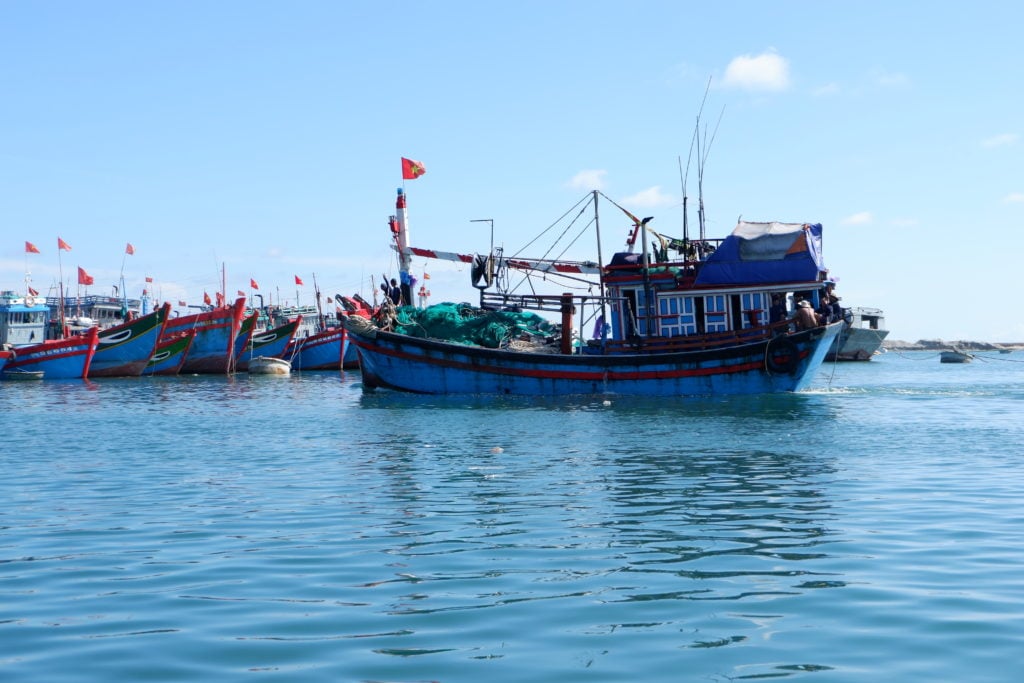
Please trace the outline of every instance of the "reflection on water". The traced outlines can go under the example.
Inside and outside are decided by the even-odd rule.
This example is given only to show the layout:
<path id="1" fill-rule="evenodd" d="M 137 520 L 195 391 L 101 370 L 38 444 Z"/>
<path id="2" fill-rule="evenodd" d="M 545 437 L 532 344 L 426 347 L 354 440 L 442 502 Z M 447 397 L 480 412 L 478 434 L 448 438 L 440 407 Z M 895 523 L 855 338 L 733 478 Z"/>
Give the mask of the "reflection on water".
<path id="1" fill-rule="evenodd" d="M 809 394 L 666 400 L 578 397 L 566 399 L 448 398 L 361 391 L 351 373 L 297 374 L 282 381 L 199 377 L 0 387 L 0 414 L 8 428 L 0 489 L 0 584 L 5 590 L 0 671 L 9 680 L 252 680 L 253 676 L 309 681 L 727 680 L 825 675 L 830 680 L 973 680 L 1007 680 L 988 662 L 1013 661 L 1024 625 L 1018 606 L 1020 522 L 1010 511 L 1022 495 L 1009 443 L 1019 443 L 1018 394 L 947 398 L 918 376 L 910 404 L 892 387 L 860 387 L 837 372 L 834 386 Z M 968 417 L 956 425 L 943 424 L 936 412 Z"/>

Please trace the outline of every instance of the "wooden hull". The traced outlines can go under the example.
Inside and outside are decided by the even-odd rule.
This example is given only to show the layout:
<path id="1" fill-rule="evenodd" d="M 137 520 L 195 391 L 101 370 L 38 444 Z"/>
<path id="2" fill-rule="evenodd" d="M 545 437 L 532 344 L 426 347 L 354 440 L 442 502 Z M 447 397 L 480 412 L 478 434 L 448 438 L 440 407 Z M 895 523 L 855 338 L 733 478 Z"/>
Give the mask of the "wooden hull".
<path id="1" fill-rule="evenodd" d="M 170 311 L 170 303 L 165 303 L 162 307 L 149 314 L 128 322 L 99 331 L 97 348 L 89 370 L 89 378 L 140 376 L 145 369 L 156 348 L 161 333 Z"/>
<path id="2" fill-rule="evenodd" d="M 333 328 L 299 340 L 295 341 L 292 351 L 292 361 L 293 369 L 302 371 L 317 370 L 341 370 L 345 347 L 349 344 L 348 335 L 344 328 Z"/>
<path id="3" fill-rule="evenodd" d="M 245 297 L 240 297 L 233 305 L 195 314 L 172 319 L 167 322 L 162 338 L 166 339 L 178 333 L 194 329 L 195 335 L 180 372 L 186 374 L 225 374 L 233 371 L 235 341 L 239 332 L 245 306 Z"/>
<path id="4" fill-rule="evenodd" d="M 164 339 L 159 342 L 142 374 L 147 375 L 178 375 L 186 358 L 195 334 L 193 330 L 189 331 L 168 339 Z"/>
<path id="5" fill-rule="evenodd" d="M 4 374 L 17 371 L 32 372 L 43 371 L 45 379 L 73 379 L 86 378 L 97 346 L 98 332 L 97 328 L 92 328 L 84 335 L 58 340 L 51 340 L 35 345 L 16 348 L 13 355 L 4 366 Z"/>
<path id="6" fill-rule="evenodd" d="M 250 337 L 237 355 L 236 368 L 241 371 L 247 370 L 251 360 L 257 357 L 280 358 L 287 358 L 287 351 L 301 322 L 301 315 L 296 319 L 276 328 L 262 332 L 250 333 Z"/>
<path id="7" fill-rule="evenodd" d="M 426 394 L 497 394 L 539 396 L 582 394 L 610 394 L 652 396 L 677 396 L 790 392 L 805 389 L 814 378 L 842 324 L 836 323 L 828 326 L 747 343 L 706 350 L 643 354 L 599 355 L 578 354 L 568 355 L 486 349 L 390 333 L 360 326 L 348 328 L 351 339 L 359 350 L 364 388 L 371 389 L 379 387 Z"/>

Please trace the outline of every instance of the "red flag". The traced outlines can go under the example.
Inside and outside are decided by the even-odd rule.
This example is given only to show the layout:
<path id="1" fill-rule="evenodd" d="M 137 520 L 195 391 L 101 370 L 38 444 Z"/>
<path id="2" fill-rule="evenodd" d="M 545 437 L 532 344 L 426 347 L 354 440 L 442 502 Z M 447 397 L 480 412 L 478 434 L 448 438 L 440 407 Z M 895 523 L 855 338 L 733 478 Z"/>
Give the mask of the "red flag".
<path id="1" fill-rule="evenodd" d="M 250 282 L 250 287 L 255 290 L 259 289 L 257 282 L 253 279 L 251 277 Z"/>
<path id="2" fill-rule="evenodd" d="M 246 295 L 246 293 L 245 292 L 241 290 L 237 290 L 237 295 L 241 297 L 245 297 Z"/>
<path id="3" fill-rule="evenodd" d="M 206 305 L 211 305 L 212 301 L 208 293 L 204 291 L 203 300 Z"/>
<path id="4" fill-rule="evenodd" d="M 39 292 L 30 286 L 29 285 L 28 290 L 29 295 L 34 296 L 38 296 Z"/>
<path id="5" fill-rule="evenodd" d="M 225 301 L 224 300 L 224 295 L 220 292 L 215 292 L 216 303 L 216 307 L 220 307 L 224 306 Z"/>
<path id="6" fill-rule="evenodd" d="M 25 252 L 28 253 L 41 253 L 36 246 L 30 242 L 26 241 L 25 244 Z"/>
<path id="7" fill-rule="evenodd" d="M 58 236 L 58 249 L 63 250 L 71 251 L 71 246 Z"/>
<path id="8" fill-rule="evenodd" d="M 129 255 L 134 255 L 135 251 L 133 246 L 131 243 L 127 243 L 126 250 L 126 254 Z"/>
<path id="9" fill-rule="evenodd" d="M 78 285 L 90 285 L 94 284 L 94 278 L 87 273 L 82 267 L 78 267 Z"/>
<path id="10" fill-rule="evenodd" d="M 178 306 L 182 307 L 186 307 L 188 302 L 180 300 L 178 302 Z"/>
<path id="11" fill-rule="evenodd" d="M 147 276 L 146 275 L 145 280 L 147 283 L 151 283 L 153 282 L 153 278 L 149 276 Z"/>
<path id="12" fill-rule="evenodd" d="M 295 279 L 295 284 L 301 286 L 304 284 L 302 280 L 296 275 L 294 279 Z"/>
<path id="13" fill-rule="evenodd" d="M 421 162 L 402 157 L 402 175 L 403 179 L 415 179 L 422 175 L 426 172 L 425 168 Z"/>

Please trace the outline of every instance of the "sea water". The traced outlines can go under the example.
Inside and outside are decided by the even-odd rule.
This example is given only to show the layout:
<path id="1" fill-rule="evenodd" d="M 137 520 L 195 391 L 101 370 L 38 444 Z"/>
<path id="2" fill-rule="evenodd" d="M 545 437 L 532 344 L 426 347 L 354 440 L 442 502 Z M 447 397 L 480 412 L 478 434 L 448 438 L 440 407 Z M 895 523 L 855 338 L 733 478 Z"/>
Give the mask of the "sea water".
<path id="1" fill-rule="evenodd" d="M 724 681 L 770 679 L 821 681 L 1018 681 L 1024 644 L 1024 353 L 985 354 L 966 365 L 943 365 L 935 354 L 915 352 L 823 367 L 811 391 L 800 394 L 646 400 L 596 396 L 551 400 L 363 393 L 357 372 L 261 376 L 153 378 L 0 383 L 0 681 L 285 681 L 322 682 Z"/>

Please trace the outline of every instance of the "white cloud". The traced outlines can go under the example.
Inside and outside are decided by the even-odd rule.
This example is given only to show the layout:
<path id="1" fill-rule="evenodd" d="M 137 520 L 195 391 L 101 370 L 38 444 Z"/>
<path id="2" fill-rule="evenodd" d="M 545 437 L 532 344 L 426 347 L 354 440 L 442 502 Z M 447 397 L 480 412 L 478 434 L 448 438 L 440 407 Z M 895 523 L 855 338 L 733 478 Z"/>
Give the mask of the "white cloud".
<path id="1" fill-rule="evenodd" d="M 779 91 L 784 90 L 790 86 L 789 67 L 789 61 L 772 51 L 767 51 L 757 56 L 745 55 L 734 58 L 729 64 L 726 69 L 723 83 L 725 87 L 733 87 L 748 90 L 771 91 Z"/>
<path id="2" fill-rule="evenodd" d="M 627 208 L 631 207 L 644 208 L 653 208 L 669 206 L 678 202 L 675 198 L 662 192 L 661 186 L 655 186 L 638 192 L 631 196 L 622 199 L 620 203 Z"/>
<path id="3" fill-rule="evenodd" d="M 986 148 L 991 148 L 1011 145 L 1016 143 L 1019 139 L 1020 135 L 1013 133 L 1005 133 L 988 138 L 982 141 L 981 145 Z"/>
<path id="4" fill-rule="evenodd" d="M 569 188 L 577 190 L 589 191 L 594 190 L 601 190 L 605 189 L 605 177 L 608 171 L 602 170 L 583 170 L 576 174 L 567 184 Z"/>
<path id="5" fill-rule="evenodd" d="M 861 212 L 852 215 L 842 220 L 840 224 L 847 225 L 862 225 L 871 223 L 873 220 L 873 215 L 869 212 Z"/>
<path id="6" fill-rule="evenodd" d="M 1024 203 L 1024 192 L 1013 192 L 1006 196 L 1003 200 L 1004 203 Z"/>

